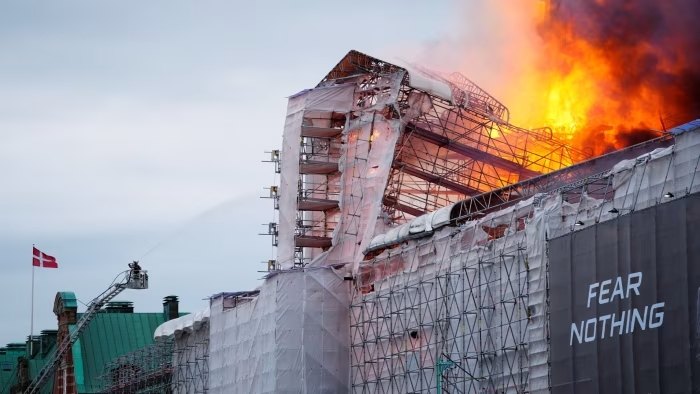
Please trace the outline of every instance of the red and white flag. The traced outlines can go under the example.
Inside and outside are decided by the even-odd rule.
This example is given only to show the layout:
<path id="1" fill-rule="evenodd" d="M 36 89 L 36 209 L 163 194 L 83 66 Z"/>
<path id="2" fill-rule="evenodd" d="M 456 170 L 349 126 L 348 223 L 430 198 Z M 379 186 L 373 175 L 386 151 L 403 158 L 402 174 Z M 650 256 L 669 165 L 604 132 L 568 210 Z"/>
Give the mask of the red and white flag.
<path id="1" fill-rule="evenodd" d="M 40 251 L 35 247 L 33 247 L 33 266 L 39 267 L 50 268 L 58 268 L 58 265 L 56 261 L 55 257 L 46 254 Z"/>

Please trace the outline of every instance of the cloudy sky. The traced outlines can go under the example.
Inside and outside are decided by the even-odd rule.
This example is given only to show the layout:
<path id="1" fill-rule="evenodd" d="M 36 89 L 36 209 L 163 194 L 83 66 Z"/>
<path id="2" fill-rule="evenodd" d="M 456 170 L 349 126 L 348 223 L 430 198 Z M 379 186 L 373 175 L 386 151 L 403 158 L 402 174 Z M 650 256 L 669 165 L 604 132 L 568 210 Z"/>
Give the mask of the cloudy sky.
<path id="1" fill-rule="evenodd" d="M 150 272 L 151 288 L 146 291 L 127 291 L 118 298 L 135 302 L 136 311 L 161 311 L 162 296 L 180 295 L 181 311 L 195 311 L 207 305 L 206 297 L 214 293 L 256 288 L 266 261 L 273 255 L 269 237 L 259 235 L 273 216 L 272 201 L 259 198 L 276 178 L 264 152 L 280 147 L 287 96 L 315 85 L 352 48 L 386 59 L 400 57 L 450 71 L 459 70 L 497 96 L 503 92 L 504 79 L 518 63 L 513 60 L 513 42 L 522 48 L 523 5 L 533 4 L 530 0 L 358 0 L 342 2 L 324 0 L 218 1 L 38 1 L 29 3 L 17 1 L 0 3 L 0 345 L 24 340 L 30 333 L 31 244 L 58 258 L 60 268 L 35 270 L 35 331 L 57 328 L 52 308 L 56 291 L 73 291 L 84 304 L 106 289 L 131 260 L 139 259 Z"/>
<path id="2" fill-rule="evenodd" d="M 271 257 L 270 238 L 258 235 L 273 215 L 271 201 L 259 198 L 274 179 L 272 165 L 263 163 L 264 151 L 280 147 L 287 95 L 315 85 L 351 48 L 378 55 L 414 56 L 417 48 L 431 47 L 443 33 L 451 8 L 448 0 L 356 0 L 352 2 L 312 1 L 210 1 L 206 2 L 162 1 L 64 1 L 2 2 L 0 14 L 0 345 L 25 340 L 30 329 L 31 244 L 58 258 L 59 270 L 36 269 L 34 332 L 57 328 L 52 306 L 56 291 L 72 291 L 85 303 L 106 289 L 131 260 L 139 259 L 150 272 L 151 288 L 146 291 L 127 291 L 118 298 L 135 302 L 137 311 L 161 311 L 162 296 L 180 295 L 182 311 L 194 311 L 207 305 L 203 298 L 217 292 L 251 289 L 258 285 L 263 261 Z"/>

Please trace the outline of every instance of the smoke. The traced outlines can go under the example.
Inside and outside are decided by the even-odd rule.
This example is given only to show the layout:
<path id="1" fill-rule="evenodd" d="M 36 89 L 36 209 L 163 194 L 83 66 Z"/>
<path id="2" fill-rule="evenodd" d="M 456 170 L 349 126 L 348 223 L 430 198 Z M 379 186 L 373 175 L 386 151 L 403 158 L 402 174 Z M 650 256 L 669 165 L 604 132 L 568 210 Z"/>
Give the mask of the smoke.
<path id="1" fill-rule="evenodd" d="M 660 136 L 660 134 L 654 131 L 647 129 L 625 129 L 623 128 L 618 131 L 615 136 L 615 143 L 607 148 L 603 153 L 615 150 L 619 146 L 630 146 L 638 144 Z"/>
<path id="2" fill-rule="evenodd" d="M 620 103 L 618 110 L 622 116 L 633 115 L 632 105 L 641 100 L 646 102 L 645 107 L 650 109 L 656 107 L 658 114 L 673 123 L 685 122 L 700 116 L 700 24 L 696 21 L 700 13 L 700 2 L 693 0 L 561 0 L 553 2 L 549 21 L 540 29 L 546 49 L 557 50 L 553 54 L 564 54 L 563 58 L 554 57 L 555 65 L 572 53 L 568 49 L 580 47 L 572 44 L 581 41 L 604 53 L 611 78 L 597 82 L 612 99 Z"/>
<path id="3" fill-rule="evenodd" d="M 436 70 L 450 73 L 456 71 L 463 74 L 497 99 L 507 105 L 512 113 L 526 114 L 530 112 L 533 93 L 537 92 L 534 84 L 522 77 L 534 68 L 543 49 L 541 39 L 536 30 L 539 11 L 538 1 L 524 0 L 452 0 L 451 20 L 445 21 L 446 30 L 442 32 L 440 38 L 421 47 L 413 55 L 414 61 Z"/>
<path id="4" fill-rule="evenodd" d="M 700 38 L 700 0 L 482 0 L 458 1 L 453 2 L 453 19 L 441 37 L 413 55 L 414 60 L 441 71 L 460 71 L 510 108 L 512 123 L 526 128 L 551 126 L 558 136 L 581 148 L 593 148 L 595 155 L 646 140 L 658 134 L 648 131 L 666 129 L 700 117 Z"/>

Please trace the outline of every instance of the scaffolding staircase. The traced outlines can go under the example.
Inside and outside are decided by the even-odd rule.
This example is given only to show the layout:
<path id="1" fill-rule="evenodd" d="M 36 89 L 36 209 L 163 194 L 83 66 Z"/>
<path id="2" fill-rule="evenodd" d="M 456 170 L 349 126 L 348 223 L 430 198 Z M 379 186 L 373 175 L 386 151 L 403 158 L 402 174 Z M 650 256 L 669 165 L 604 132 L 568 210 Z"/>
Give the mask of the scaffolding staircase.
<path id="1" fill-rule="evenodd" d="M 147 271 L 132 269 L 122 273 L 123 277 L 119 282 L 112 285 L 107 290 L 91 301 L 81 319 L 77 322 L 75 327 L 70 333 L 69 337 L 60 344 L 52 357 L 39 372 L 34 380 L 23 393 L 27 394 L 34 394 L 39 393 L 44 386 L 49 380 L 76 341 L 94 318 L 105 305 L 119 294 L 126 289 L 148 289 L 148 278 Z"/>
<path id="2" fill-rule="evenodd" d="M 332 234 L 338 223 L 340 213 L 339 206 L 341 187 L 341 175 L 339 171 L 339 163 L 341 159 L 343 142 L 343 132 L 348 116 L 343 113 L 330 112 L 322 113 L 314 112 L 309 116 L 305 116 L 302 122 L 298 189 L 297 194 L 297 221 L 295 235 L 295 266 L 303 266 L 318 253 L 332 246 Z"/>

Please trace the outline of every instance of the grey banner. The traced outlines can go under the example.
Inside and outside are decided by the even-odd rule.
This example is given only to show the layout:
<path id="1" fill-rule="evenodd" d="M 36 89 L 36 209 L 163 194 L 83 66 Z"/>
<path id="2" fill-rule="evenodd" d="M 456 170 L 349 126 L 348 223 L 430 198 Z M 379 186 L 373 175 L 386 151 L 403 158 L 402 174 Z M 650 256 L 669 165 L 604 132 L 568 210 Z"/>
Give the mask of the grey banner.
<path id="1" fill-rule="evenodd" d="M 550 288 L 551 384 L 553 393 L 683 393 L 700 392 L 700 322 L 698 318 L 700 299 L 700 194 L 687 197 L 623 216 L 550 241 Z"/>

